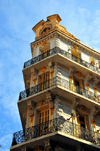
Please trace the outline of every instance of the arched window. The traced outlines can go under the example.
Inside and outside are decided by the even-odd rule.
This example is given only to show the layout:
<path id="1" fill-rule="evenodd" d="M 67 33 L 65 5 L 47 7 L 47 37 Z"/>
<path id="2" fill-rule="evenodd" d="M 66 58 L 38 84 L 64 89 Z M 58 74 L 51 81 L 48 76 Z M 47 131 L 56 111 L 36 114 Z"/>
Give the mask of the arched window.
<path id="1" fill-rule="evenodd" d="M 42 31 L 41 35 L 44 36 L 49 33 L 50 29 L 48 26 L 47 28 L 46 28 Z"/>

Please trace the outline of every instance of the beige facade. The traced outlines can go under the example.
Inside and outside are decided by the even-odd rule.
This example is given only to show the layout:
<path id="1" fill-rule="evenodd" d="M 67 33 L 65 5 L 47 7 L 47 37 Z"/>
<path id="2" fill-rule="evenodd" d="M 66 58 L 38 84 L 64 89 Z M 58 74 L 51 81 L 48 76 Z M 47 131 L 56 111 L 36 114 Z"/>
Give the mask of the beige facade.
<path id="1" fill-rule="evenodd" d="M 23 130 L 18 132 L 14 133 L 12 145 L 10 149 L 12 151 L 87 151 L 91 148 L 91 151 L 100 150 L 100 53 L 80 42 L 80 40 L 76 38 L 66 30 L 66 28 L 60 25 L 61 18 L 57 14 L 47 17 L 47 21 L 42 20 L 31 29 L 36 33 L 35 41 L 31 43 L 32 59 L 24 63 L 23 76 L 24 77 L 25 89 L 24 91 L 20 92 L 18 104 L 19 111 L 21 119 Z"/>

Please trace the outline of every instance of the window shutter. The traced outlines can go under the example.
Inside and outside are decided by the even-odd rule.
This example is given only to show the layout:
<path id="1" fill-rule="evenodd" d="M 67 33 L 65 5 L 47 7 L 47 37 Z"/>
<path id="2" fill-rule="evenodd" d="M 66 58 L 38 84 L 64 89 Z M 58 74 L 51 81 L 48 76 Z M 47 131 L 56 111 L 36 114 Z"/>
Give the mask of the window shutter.
<path id="1" fill-rule="evenodd" d="M 94 87 L 94 93 L 98 94 L 97 93 L 97 87 Z"/>
<path id="2" fill-rule="evenodd" d="M 83 88 L 83 84 L 82 80 L 79 80 L 79 85 L 82 89 Z"/>
<path id="3" fill-rule="evenodd" d="M 78 112 L 76 112 L 77 118 L 77 124 L 78 128 L 77 129 L 77 133 L 78 135 L 76 136 L 80 137 L 80 133 L 81 133 L 80 127 L 79 116 Z"/>
<path id="4" fill-rule="evenodd" d="M 92 121 L 93 131 L 96 132 L 96 120 L 92 119 Z"/>
<path id="5" fill-rule="evenodd" d="M 72 110 L 73 116 L 72 118 L 73 122 L 73 132 L 74 136 L 75 136 L 77 132 L 76 129 L 77 128 L 76 125 L 76 120 L 77 122 L 76 115 L 76 111 L 74 110 Z"/>
<path id="6" fill-rule="evenodd" d="M 86 82 L 87 90 L 89 90 L 89 85 L 91 84 L 87 83 Z"/>
<path id="7" fill-rule="evenodd" d="M 33 79 L 33 86 L 37 85 L 36 84 L 36 79 L 37 78 Z"/>
<path id="8" fill-rule="evenodd" d="M 33 121 L 34 115 L 32 113 L 30 116 L 30 127 L 34 126 L 33 125 Z"/>
<path id="9" fill-rule="evenodd" d="M 51 78 L 53 78 L 53 70 L 51 73 Z"/>
<path id="10" fill-rule="evenodd" d="M 88 118 L 88 116 L 86 115 L 84 115 L 85 124 L 85 128 L 88 129 L 89 129 Z"/>
<path id="11" fill-rule="evenodd" d="M 52 106 L 50 109 L 50 120 L 54 119 L 54 108 Z"/>

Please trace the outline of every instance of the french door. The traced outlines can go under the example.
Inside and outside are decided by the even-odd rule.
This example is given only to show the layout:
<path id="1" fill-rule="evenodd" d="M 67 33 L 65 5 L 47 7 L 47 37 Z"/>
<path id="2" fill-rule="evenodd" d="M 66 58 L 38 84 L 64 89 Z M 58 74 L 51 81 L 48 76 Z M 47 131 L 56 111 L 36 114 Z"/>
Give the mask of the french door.
<path id="1" fill-rule="evenodd" d="M 49 72 L 47 72 L 43 74 L 40 76 L 40 89 L 41 91 L 48 88 L 49 86 Z"/>
<path id="2" fill-rule="evenodd" d="M 45 109 L 47 110 L 40 111 L 39 114 L 39 134 L 40 136 L 48 133 L 49 127 L 49 109 Z"/>

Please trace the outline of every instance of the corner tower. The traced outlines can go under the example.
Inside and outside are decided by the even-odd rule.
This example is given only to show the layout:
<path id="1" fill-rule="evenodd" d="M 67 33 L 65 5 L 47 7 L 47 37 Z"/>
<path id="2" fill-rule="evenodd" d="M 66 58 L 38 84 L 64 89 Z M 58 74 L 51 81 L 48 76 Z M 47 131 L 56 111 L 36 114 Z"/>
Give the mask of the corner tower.
<path id="1" fill-rule="evenodd" d="M 66 28 L 60 25 L 61 18 L 56 14 L 47 17 L 47 21 L 42 20 L 31 29 L 36 33 L 35 41 L 31 43 L 31 47 L 32 59 L 24 63 L 23 74 L 25 86 L 25 90 L 20 93 L 18 103 L 17 101 L 23 130 L 20 131 L 13 134 L 13 138 L 12 145 L 10 149 L 12 151 L 87 151 L 91 149 L 91 151 L 97 150 L 98 151 L 100 150 L 100 85 L 100 53 L 80 42 L 80 40 L 66 30 Z"/>

